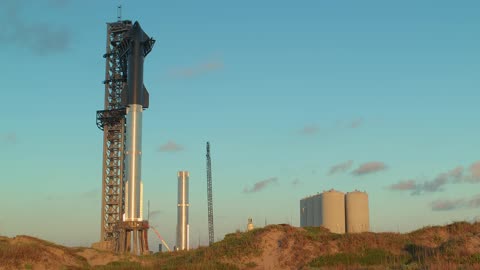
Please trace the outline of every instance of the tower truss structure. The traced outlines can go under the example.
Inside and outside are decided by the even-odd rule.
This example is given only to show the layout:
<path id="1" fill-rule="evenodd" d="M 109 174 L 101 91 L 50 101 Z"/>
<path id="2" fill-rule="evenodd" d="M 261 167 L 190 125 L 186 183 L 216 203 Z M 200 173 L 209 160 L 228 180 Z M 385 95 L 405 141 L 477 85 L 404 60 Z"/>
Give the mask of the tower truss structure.
<path id="1" fill-rule="evenodd" d="M 208 212 L 208 229 L 209 241 L 209 245 L 212 245 L 214 242 L 214 231 L 213 210 L 213 206 L 212 185 L 212 178 L 211 165 L 210 148 L 210 144 L 208 141 L 206 147 L 207 155 L 206 153 L 207 167 L 207 190 Z"/>
<path id="2" fill-rule="evenodd" d="M 125 99 L 122 95 L 122 90 L 127 86 L 127 74 L 125 62 L 125 56 L 121 54 L 119 47 L 125 36 L 132 26 L 131 21 L 125 20 L 107 24 L 107 37 L 106 52 L 103 57 L 106 59 L 105 86 L 105 97 L 104 110 L 98 111 L 96 117 L 98 128 L 104 131 L 103 142 L 102 192 L 101 219 L 101 242 L 106 242 L 109 249 L 114 249 L 118 242 L 120 232 L 118 228 L 125 210 L 124 165 L 125 129 L 126 120 Z"/>

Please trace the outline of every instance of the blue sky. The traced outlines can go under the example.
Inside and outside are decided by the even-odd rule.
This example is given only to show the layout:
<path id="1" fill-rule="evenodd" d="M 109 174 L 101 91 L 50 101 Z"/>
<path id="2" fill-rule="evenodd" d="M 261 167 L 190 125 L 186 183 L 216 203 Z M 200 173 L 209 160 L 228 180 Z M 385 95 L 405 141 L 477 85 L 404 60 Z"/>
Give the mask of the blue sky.
<path id="1" fill-rule="evenodd" d="M 123 4 L 123 19 L 138 20 L 146 32 L 158 41 L 146 60 L 144 81 L 150 93 L 150 108 L 144 113 L 143 174 L 145 198 L 151 201 L 152 220 L 170 245 L 174 243 L 176 216 L 176 173 L 180 170 L 190 170 L 190 212 L 191 244 L 207 243 L 207 224 L 205 142 L 211 141 L 213 172 L 216 239 L 237 229 L 245 229 L 248 216 L 260 227 L 266 222 L 299 224 L 299 199 L 332 188 L 343 191 L 366 190 L 370 196 L 371 229 L 375 231 L 409 231 L 426 225 L 443 224 L 456 220 L 471 220 L 478 216 L 480 171 L 478 114 L 480 49 L 480 1 L 372 1 L 242 1 L 234 3 L 223 1 L 139 1 L 7 0 L 0 3 L 1 89 L 3 104 L 0 108 L 0 166 L 2 187 L 0 191 L 0 235 L 28 234 L 69 245 L 86 245 L 99 240 L 102 134 L 95 126 L 95 112 L 103 107 L 104 54 L 107 22 L 116 20 L 116 5 Z M 339 169 L 333 175 L 328 173 L 336 164 Z M 150 239 L 154 246 L 157 242 L 152 232 Z"/>

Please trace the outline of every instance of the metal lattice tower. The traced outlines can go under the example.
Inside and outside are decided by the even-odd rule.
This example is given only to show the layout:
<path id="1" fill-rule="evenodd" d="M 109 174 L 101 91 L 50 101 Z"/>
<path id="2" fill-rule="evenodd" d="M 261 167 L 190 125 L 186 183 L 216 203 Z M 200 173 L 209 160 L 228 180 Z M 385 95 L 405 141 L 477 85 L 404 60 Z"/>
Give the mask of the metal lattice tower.
<path id="1" fill-rule="evenodd" d="M 207 188 L 208 210 L 208 229 L 209 241 L 209 245 L 212 245 L 214 242 L 214 229 L 213 212 L 213 208 L 212 187 L 212 179 L 211 164 L 210 149 L 210 145 L 208 141 L 206 145 L 207 152 L 206 156 L 207 162 Z"/>
<path id="2" fill-rule="evenodd" d="M 117 228 L 118 224 L 122 219 L 124 211 L 124 157 L 125 133 L 125 99 L 122 95 L 122 90 L 126 87 L 127 81 L 125 58 L 120 55 L 118 47 L 126 34 L 132 26 L 131 21 L 119 21 L 112 23 L 107 23 L 107 36 L 106 53 L 103 58 L 106 58 L 105 91 L 105 99 L 104 110 L 97 112 L 97 127 L 104 131 L 103 150 L 102 189 L 101 228 L 101 241 L 111 242 L 113 246 L 120 236 Z"/>

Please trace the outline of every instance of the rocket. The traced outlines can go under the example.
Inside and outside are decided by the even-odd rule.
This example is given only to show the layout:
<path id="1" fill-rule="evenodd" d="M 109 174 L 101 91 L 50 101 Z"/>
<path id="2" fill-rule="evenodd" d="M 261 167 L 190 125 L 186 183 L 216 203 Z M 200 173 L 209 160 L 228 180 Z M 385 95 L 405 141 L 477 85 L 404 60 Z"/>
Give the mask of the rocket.
<path id="1" fill-rule="evenodd" d="M 141 180 L 142 131 L 142 118 L 143 110 L 149 106 L 149 94 L 143 83 L 143 66 L 145 56 L 150 52 L 155 41 L 146 34 L 142 29 L 139 23 L 135 22 L 120 46 L 121 55 L 125 56 L 127 67 L 127 86 L 122 93 L 122 100 L 126 109 L 126 126 L 125 165 L 125 221 L 143 221 L 143 184 Z"/>

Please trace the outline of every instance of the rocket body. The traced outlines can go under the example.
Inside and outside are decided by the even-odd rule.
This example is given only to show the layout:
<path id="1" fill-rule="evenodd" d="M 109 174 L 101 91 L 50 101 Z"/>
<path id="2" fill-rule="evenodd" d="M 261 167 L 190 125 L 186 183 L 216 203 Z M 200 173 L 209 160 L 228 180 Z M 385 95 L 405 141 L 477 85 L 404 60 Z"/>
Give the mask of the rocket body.
<path id="1" fill-rule="evenodd" d="M 125 161 L 126 171 L 126 193 L 127 191 L 126 200 L 126 221 L 140 221 L 144 218 L 140 215 L 143 211 L 141 208 L 141 192 L 141 166 L 142 144 L 142 114 L 143 110 L 142 105 L 132 104 L 127 107 L 127 111 L 126 143 Z"/>
<path id="2" fill-rule="evenodd" d="M 143 205 L 143 185 L 141 181 L 141 166 L 142 144 L 142 116 L 144 108 L 148 107 L 149 100 L 149 95 L 143 84 L 143 69 L 144 59 L 147 50 L 145 46 L 150 46 L 148 37 L 141 28 L 137 21 L 133 26 L 129 33 L 129 41 L 127 55 L 127 83 L 128 83 L 126 95 L 126 134 L 125 157 L 125 193 L 125 221 L 143 221 Z"/>

